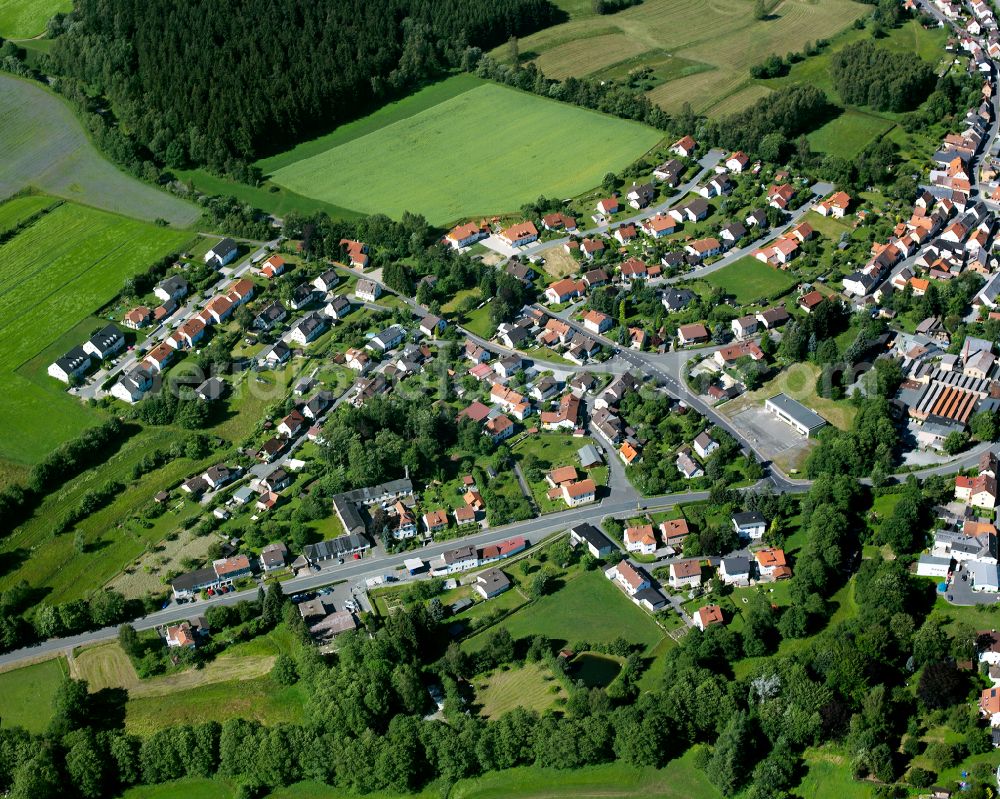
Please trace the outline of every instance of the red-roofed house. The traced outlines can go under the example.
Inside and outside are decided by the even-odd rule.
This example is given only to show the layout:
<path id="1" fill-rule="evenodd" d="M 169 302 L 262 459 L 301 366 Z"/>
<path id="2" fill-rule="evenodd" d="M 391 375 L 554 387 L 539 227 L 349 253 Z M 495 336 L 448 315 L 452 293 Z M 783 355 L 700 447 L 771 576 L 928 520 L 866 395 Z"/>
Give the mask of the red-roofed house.
<path id="1" fill-rule="evenodd" d="M 700 630 L 704 632 L 706 628 L 714 624 L 719 624 L 724 623 L 724 618 L 721 606 L 712 604 L 702 607 L 694 614 L 693 618 L 695 626 Z"/>

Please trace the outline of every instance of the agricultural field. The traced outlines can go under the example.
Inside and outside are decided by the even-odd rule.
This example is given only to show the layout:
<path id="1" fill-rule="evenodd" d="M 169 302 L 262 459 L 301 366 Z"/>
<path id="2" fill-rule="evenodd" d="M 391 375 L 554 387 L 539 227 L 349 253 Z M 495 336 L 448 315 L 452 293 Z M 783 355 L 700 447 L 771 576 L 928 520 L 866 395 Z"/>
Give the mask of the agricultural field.
<path id="1" fill-rule="evenodd" d="M 61 98 L 39 84 L 0 73 L 0 164 L 0 200 L 30 186 L 49 194 L 151 222 L 160 218 L 177 227 L 191 226 L 199 217 L 200 213 L 196 206 L 130 177 L 106 160 L 92 144 L 70 105 Z M 22 0 L 0 0 L 0 25 L 3 19 L 4 4 L 24 6 Z"/>
<path id="2" fill-rule="evenodd" d="M 308 197 L 365 212 L 383 212 L 397 217 L 407 210 L 424 214 L 432 224 L 445 224 L 462 218 L 511 210 L 540 195 L 568 197 L 596 186 L 608 171 L 622 168 L 660 141 L 660 133 L 650 128 L 493 84 L 479 84 L 403 119 L 399 119 L 342 143 L 331 137 L 331 147 L 289 163 L 271 158 L 276 168 L 270 176 L 274 183 Z M 298 152 L 312 153 L 311 147 Z"/>
<path id="3" fill-rule="evenodd" d="M 547 76 L 561 79 L 569 76 L 624 79 L 630 70 L 647 65 L 653 73 L 639 85 L 655 103 L 669 111 L 679 110 L 687 101 L 695 112 L 716 116 L 743 108 L 767 92 L 752 87 L 748 68 L 771 54 L 802 50 L 806 42 L 833 36 L 866 12 L 866 6 L 849 0 L 832 0 L 820 3 L 803 0 L 782 0 L 772 5 L 767 20 L 754 20 L 752 0 L 721 0 L 707 4 L 698 0 L 645 0 L 640 4 L 611 15 L 597 15 L 580 3 L 562 3 L 571 20 L 519 40 L 521 61 L 535 61 Z M 510 58 L 507 45 L 496 48 L 491 55 L 502 60 Z"/>
<path id="4" fill-rule="evenodd" d="M 72 10 L 72 0 L 0 0 L 0 37 L 8 39 L 17 39 L 34 37 L 45 32 L 47 21 L 58 12 L 68 12 Z"/>
<path id="5" fill-rule="evenodd" d="M 0 390 L 7 399 L 8 429 L 0 445 L 0 458 L 29 465 L 84 428 L 100 420 L 100 416 L 67 395 L 64 386 L 45 374 L 45 365 L 23 369 L 28 362 L 59 339 L 118 291 L 126 277 L 142 271 L 166 253 L 183 248 L 191 234 L 146 224 L 67 202 L 44 216 L 0 246 L 0 262 L 6 266 L 0 277 Z M 44 419 L 37 411 L 46 408 Z"/>
<path id="6" fill-rule="evenodd" d="M 789 289 L 799 281 L 787 272 L 763 263 L 750 256 L 746 256 L 704 277 L 704 281 L 712 286 L 721 288 L 734 297 L 737 303 L 743 305 L 775 295 Z"/>
<path id="7" fill-rule="evenodd" d="M 67 673 L 65 660 L 60 657 L 0 673 L 0 727 L 21 726 L 35 734 L 46 730 L 50 716 L 50 708 L 57 689 Z"/>

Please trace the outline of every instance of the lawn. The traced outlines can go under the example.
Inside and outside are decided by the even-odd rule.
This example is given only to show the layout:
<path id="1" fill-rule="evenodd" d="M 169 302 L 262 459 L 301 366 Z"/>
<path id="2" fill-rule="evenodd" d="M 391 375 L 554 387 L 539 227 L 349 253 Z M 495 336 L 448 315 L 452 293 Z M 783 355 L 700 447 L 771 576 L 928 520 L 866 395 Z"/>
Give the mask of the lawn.
<path id="1" fill-rule="evenodd" d="M 482 84 L 399 120 L 274 170 L 272 181 L 302 195 L 365 212 L 383 212 L 397 217 L 407 210 L 424 214 L 432 223 L 441 224 L 474 215 L 510 211 L 541 195 L 567 197 L 596 186 L 608 171 L 620 169 L 656 144 L 662 136 L 650 128 L 494 84 Z"/>
<path id="2" fill-rule="evenodd" d="M 619 762 L 567 770 L 531 766 L 487 773 L 480 777 L 458 781 L 446 792 L 450 799 L 552 799 L 584 797 L 615 799 L 622 797 L 645 796 L 658 799 L 718 799 L 722 796 L 695 765 L 693 748 L 679 758 L 671 761 L 662 769 L 632 767 Z M 189 778 L 159 785 L 135 787 L 124 793 L 122 799 L 230 799 L 234 791 L 226 781 Z M 271 792 L 268 799 L 351 799 L 357 795 L 342 789 L 315 782 L 304 782 Z M 431 799 L 444 795 L 441 787 L 433 784 L 421 792 L 403 795 L 381 792 L 366 794 L 369 799 Z"/>
<path id="3" fill-rule="evenodd" d="M 804 799 L 866 799 L 872 795 L 872 783 L 855 781 L 851 776 L 849 756 L 830 747 L 807 750 L 805 754 L 806 773 L 794 794 Z"/>
<path id="4" fill-rule="evenodd" d="M 626 79 L 628 70 L 647 65 L 654 71 L 649 82 L 643 85 L 652 101 L 669 111 L 677 111 L 688 101 L 695 112 L 716 115 L 744 106 L 767 92 L 767 88 L 754 85 L 748 68 L 773 53 L 801 51 L 807 41 L 831 37 L 867 12 L 863 5 L 847 0 L 831 0 L 819 3 L 808 0 L 784 0 L 776 4 L 767 20 L 755 20 L 752 0 L 718 0 L 709 4 L 698 0 L 648 0 L 609 16 L 570 11 L 570 21 L 546 29 L 518 41 L 522 61 L 535 60 L 546 75 Z M 510 56 L 505 44 L 490 52 L 493 57 L 505 60 Z"/>
<path id="5" fill-rule="evenodd" d="M 752 257 L 746 256 L 708 275 L 704 280 L 712 286 L 722 288 L 727 294 L 732 295 L 739 304 L 748 304 L 777 295 L 788 290 L 798 283 L 797 278 L 787 272 L 763 263 Z"/>
<path id="6" fill-rule="evenodd" d="M 177 226 L 191 226 L 201 216 L 198 207 L 126 175 L 104 158 L 93 145 L 68 102 L 38 83 L 0 73 L 0 164 L 0 200 L 30 185 L 47 193 L 151 222 L 161 218 Z M 0 23 L 6 7 L 25 7 L 24 0 L 0 0 Z M 65 5 L 60 1 L 45 0 L 48 7 Z M 41 0 L 29 0 L 28 5 L 41 7 Z"/>
<path id="7" fill-rule="evenodd" d="M 45 32 L 47 21 L 58 12 L 68 12 L 72 10 L 72 0 L 0 0 L 0 37 L 12 39 L 30 38 Z"/>
<path id="8" fill-rule="evenodd" d="M 567 698 L 560 682 L 554 678 L 549 669 L 542 663 L 532 663 L 522 667 L 505 671 L 498 671 L 484 679 L 479 677 L 475 681 L 476 697 L 475 702 L 479 707 L 480 715 L 486 718 L 495 718 L 517 707 L 521 707 L 541 713 L 554 705 L 559 698 Z"/>
<path id="9" fill-rule="evenodd" d="M 515 639 L 544 635 L 556 642 L 575 643 L 582 638 L 591 643 L 609 642 L 620 636 L 651 651 L 663 638 L 662 631 L 645 611 L 636 606 L 598 570 L 570 576 L 565 584 L 554 593 L 526 606 L 502 622 Z M 484 646 L 488 633 L 470 637 L 462 646 L 473 652 Z"/>
<path id="10" fill-rule="evenodd" d="M 59 685 L 66 674 L 66 663 L 62 656 L 49 660 L 0 673 L 0 726 L 7 727 L 21 726 L 33 733 L 39 733 L 45 730 L 51 717 L 52 702 Z"/>
<path id="11" fill-rule="evenodd" d="M 689 750 L 685 755 L 668 763 L 663 769 L 644 768 L 638 769 L 619 762 L 570 770 L 562 770 L 537 767 L 525 767 L 490 773 L 478 778 L 458 782 L 449 794 L 450 799 L 556 799 L 560 797 L 601 797 L 605 799 L 642 796 L 663 799 L 715 799 L 722 796 L 694 764 L 693 750 Z"/>
<path id="12" fill-rule="evenodd" d="M 64 385 L 46 375 L 43 369 L 21 369 L 24 365 L 118 292 L 125 278 L 142 271 L 164 255 L 183 248 L 191 234 L 146 224 L 83 206 L 65 203 L 0 245 L 0 262 L 6 266 L 0 277 L 0 390 L 6 398 L 7 430 L 0 444 L 0 458 L 31 464 L 102 417 L 66 394 Z"/>

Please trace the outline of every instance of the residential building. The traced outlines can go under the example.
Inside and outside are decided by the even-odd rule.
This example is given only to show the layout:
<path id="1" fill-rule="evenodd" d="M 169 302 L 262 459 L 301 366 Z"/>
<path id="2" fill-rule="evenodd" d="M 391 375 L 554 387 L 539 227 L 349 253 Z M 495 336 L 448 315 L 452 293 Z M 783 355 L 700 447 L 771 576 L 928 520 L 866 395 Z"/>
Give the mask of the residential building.
<path id="1" fill-rule="evenodd" d="M 650 555 L 654 554 L 657 548 L 657 540 L 651 524 L 627 527 L 624 532 L 624 544 L 627 551 L 646 555 Z"/>
<path id="2" fill-rule="evenodd" d="M 766 531 L 767 525 L 765 518 L 757 511 L 733 513 L 731 519 L 734 529 L 739 536 L 752 540 L 757 540 L 761 539 Z"/>
<path id="3" fill-rule="evenodd" d="M 605 571 L 605 576 L 612 581 L 624 592 L 631 597 L 635 596 L 638 592 L 651 587 L 650 579 L 642 572 L 634 567 L 627 561 L 623 560 L 615 566 Z"/>
<path id="4" fill-rule="evenodd" d="M 594 558 L 603 558 L 609 556 L 616 548 L 600 529 L 589 523 L 583 523 L 570 528 L 569 533 L 571 543 L 574 547 L 580 544 L 584 545 Z"/>
<path id="5" fill-rule="evenodd" d="M 700 559 L 693 559 L 692 560 L 676 561 L 671 562 L 669 568 L 669 584 L 676 590 L 700 586 L 702 582 L 702 571 Z"/>
<path id="6" fill-rule="evenodd" d="M 696 611 L 693 615 L 693 621 L 695 626 L 703 632 L 711 625 L 724 623 L 724 617 L 722 609 L 719 605 L 712 604 L 704 606 Z"/>

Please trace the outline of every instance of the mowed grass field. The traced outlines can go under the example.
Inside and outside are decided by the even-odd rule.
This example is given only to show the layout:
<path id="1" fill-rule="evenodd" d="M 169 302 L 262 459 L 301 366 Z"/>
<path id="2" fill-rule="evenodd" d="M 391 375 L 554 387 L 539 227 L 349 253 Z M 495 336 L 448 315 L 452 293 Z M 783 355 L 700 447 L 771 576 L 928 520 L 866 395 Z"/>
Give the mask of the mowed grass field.
<path id="1" fill-rule="evenodd" d="M 36 36 L 45 31 L 48 20 L 58 12 L 68 12 L 72 10 L 72 0 L 0 0 L 0 37 L 9 39 L 28 38 Z"/>
<path id="2" fill-rule="evenodd" d="M 273 182 L 302 195 L 364 212 L 382 212 L 397 217 L 407 210 L 425 215 L 431 223 L 442 224 L 475 215 L 509 211 L 538 196 L 569 197 L 598 185 L 606 172 L 622 168 L 661 140 L 660 133 L 650 128 L 493 84 L 480 84 L 417 113 L 299 160 L 279 166 L 271 176 Z"/>
<path id="3" fill-rule="evenodd" d="M 788 289 L 795 285 L 798 281 L 795 277 L 786 272 L 761 262 L 750 256 L 746 256 L 704 277 L 705 282 L 712 286 L 721 288 L 728 294 L 733 296 L 739 304 L 745 304 L 767 297 Z"/>
<path id="4" fill-rule="evenodd" d="M 201 216 L 198 207 L 126 175 L 104 158 L 89 140 L 80 122 L 67 102 L 39 84 L 0 73 L 0 201 L 30 185 L 44 192 L 150 222 L 161 219 L 181 228 L 191 225 Z M 0 0 L 0 24 L 5 5 L 26 5 L 22 0 Z M 37 4 L 39 0 L 28 0 L 28 5 Z"/>
<path id="5" fill-rule="evenodd" d="M 125 278 L 142 271 L 166 253 L 183 248 L 191 234 L 150 225 L 68 202 L 46 214 L 0 247 L 0 390 L 5 398 L 6 432 L 0 439 L 0 458 L 29 465 L 89 425 L 100 420 L 100 416 L 66 394 L 64 386 L 43 373 L 27 376 L 18 369 L 113 296 Z M 0 204 L 0 214 L 14 218 L 17 212 L 11 213 Z"/>
<path id="6" fill-rule="evenodd" d="M 36 733 L 44 731 L 50 719 L 52 701 L 59 686 L 67 672 L 65 659 L 60 657 L 0 673 L 0 726 L 7 728 L 19 726 Z"/>
<path id="7" fill-rule="evenodd" d="M 771 54 L 801 51 L 806 42 L 833 36 L 866 12 L 865 6 L 852 0 L 779 0 L 766 20 L 754 20 L 754 0 L 648 0 L 613 15 L 595 15 L 591 4 L 572 1 L 557 3 L 570 14 L 570 20 L 519 40 L 522 61 L 535 60 L 546 76 L 562 79 L 567 77 L 624 78 L 623 71 L 642 65 L 651 66 L 655 84 L 648 93 L 653 101 L 668 111 L 677 111 L 687 101 L 695 112 L 717 116 L 741 109 L 767 93 L 768 89 L 752 85 L 748 69 Z M 490 55 L 504 60 L 508 59 L 507 45 L 496 48 Z M 667 59 L 680 59 L 676 67 Z"/>
<path id="8" fill-rule="evenodd" d="M 599 571 L 590 571 L 574 576 L 555 592 L 525 607 L 501 622 L 516 640 L 542 634 L 555 642 L 564 642 L 571 645 L 578 640 L 585 640 L 591 643 L 607 643 L 620 636 L 649 650 L 655 647 L 664 637 L 663 632 L 646 612 L 635 605 Z M 469 651 L 475 651 L 484 646 L 489 634 L 488 630 L 483 634 L 471 637 L 462 646 Z"/>
<path id="9" fill-rule="evenodd" d="M 558 698 L 566 698 L 566 693 L 559 681 L 555 680 L 549 669 L 543 663 L 534 663 L 506 671 L 498 671 L 488 678 L 476 680 L 476 703 L 479 707 L 480 715 L 487 718 L 496 718 L 517 707 L 522 707 L 542 713 L 553 705 Z"/>

